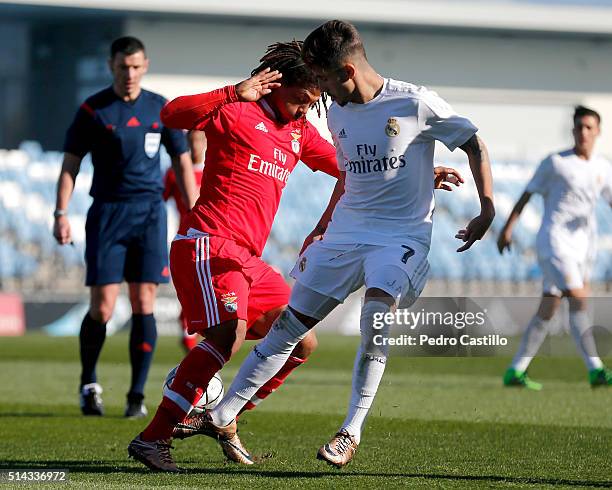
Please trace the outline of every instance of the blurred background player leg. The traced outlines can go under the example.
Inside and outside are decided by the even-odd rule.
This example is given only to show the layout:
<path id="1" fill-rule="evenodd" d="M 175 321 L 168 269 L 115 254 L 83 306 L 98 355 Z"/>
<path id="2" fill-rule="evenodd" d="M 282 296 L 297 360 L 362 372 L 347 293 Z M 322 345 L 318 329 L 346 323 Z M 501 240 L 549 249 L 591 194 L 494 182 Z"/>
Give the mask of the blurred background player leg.
<path id="1" fill-rule="evenodd" d="M 612 370 L 608 369 L 603 363 L 597 352 L 592 325 L 587 311 L 588 307 L 587 295 L 589 290 L 588 285 L 581 289 L 573 289 L 566 292 L 569 302 L 569 318 L 570 332 L 573 338 L 579 353 L 583 360 L 588 371 L 588 377 L 591 387 L 608 386 L 612 385 Z"/>
<path id="2" fill-rule="evenodd" d="M 125 417 L 143 417 L 147 415 L 147 410 L 143 402 L 145 385 L 155 349 L 157 337 L 157 329 L 154 314 L 155 300 L 158 284 L 169 282 L 169 272 L 167 252 L 167 218 L 165 204 L 161 200 L 132 206 L 130 228 L 135 231 L 130 241 L 124 273 L 125 277 L 129 284 L 129 295 L 132 308 L 132 321 L 129 346 L 132 374 L 130 387 L 128 392 L 125 413 Z"/>
<path id="3" fill-rule="evenodd" d="M 198 196 L 202 181 L 207 143 L 206 135 L 204 131 L 196 130 L 189 130 L 187 137 L 190 153 L 193 164 L 193 172 Z M 177 182 L 175 173 L 172 167 L 169 167 L 164 177 L 164 186 L 163 199 L 167 202 L 171 197 L 174 201 L 181 221 L 182 222 L 190 210 L 186 205 L 183 198 Z M 186 352 L 195 347 L 202 338 L 197 334 L 190 334 L 188 330 L 188 325 L 182 308 L 179 318 L 181 330 L 180 342 Z"/>
<path id="4" fill-rule="evenodd" d="M 96 415 L 100 416 L 104 414 L 104 410 L 101 396 L 102 388 L 97 382 L 96 365 L 106 337 L 106 324 L 111 317 L 119 290 L 119 284 L 110 284 L 102 286 L 91 286 L 90 291 L 90 309 L 83 320 L 79 336 L 81 368 L 82 366 L 80 385 L 80 402 L 81 410 L 84 415 Z"/>
<path id="5" fill-rule="evenodd" d="M 148 412 L 143 402 L 144 398 L 144 389 L 154 352 L 157 339 L 157 331 L 155 318 L 153 314 L 153 308 L 157 285 L 153 283 L 130 283 L 129 288 L 133 314 L 132 316 L 129 345 L 129 352 L 131 367 L 131 382 L 127 397 L 125 417 L 141 417 L 146 416 Z"/>
<path id="6" fill-rule="evenodd" d="M 514 386 L 523 387 L 537 391 L 542 390 L 542 385 L 530 379 L 527 373 L 528 366 L 537 353 L 542 344 L 547 336 L 550 322 L 558 308 L 561 300 L 560 296 L 554 294 L 549 292 L 543 295 L 538 311 L 533 317 L 528 325 L 526 330 L 522 337 L 520 346 L 504 376 L 503 380 L 504 386 Z"/>

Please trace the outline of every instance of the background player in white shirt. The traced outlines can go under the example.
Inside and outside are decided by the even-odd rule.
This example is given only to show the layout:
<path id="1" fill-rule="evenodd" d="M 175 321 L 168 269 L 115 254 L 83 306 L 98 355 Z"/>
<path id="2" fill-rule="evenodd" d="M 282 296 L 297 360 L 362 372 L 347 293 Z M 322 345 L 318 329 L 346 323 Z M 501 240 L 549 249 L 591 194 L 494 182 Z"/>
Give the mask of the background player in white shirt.
<path id="1" fill-rule="evenodd" d="M 485 146 L 476 135 L 477 128 L 466 119 L 459 116 L 436 94 L 421 87 L 380 77 L 369 64 L 358 32 L 353 25 L 340 21 L 330 21 L 313 31 L 304 42 L 302 57 L 318 75 L 322 87 L 336 102 L 328 113 L 329 126 L 336 143 L 341 177 L 330 202 L 318 225 L 304 245 L 308 247 L 298 260 L 293 272 L 296 282 L 288 307 L 277 320 L 266 337 L 246 359 L 226 396 L 210 414 L 203 433 L 222 436 L 225 425 L 231 427 L 237 413 L 262 383 L 275 373 L 299 340 L 352 292 L 365 285 L 366 291 L 360 321 L 362 340 L 354 365 L 352 394 L 347 417 L 336 436 L 319 450 L 318 457 L 340 468 L 350 462 L 359 442 L 362 429 L 384 371 L 388 348 L 373 339 L 388 336 L 389 325 L 377 330 L 373 325 L 374 318 L 394 310 L 398 305 L 409 306 L 421 293 L 428 271 L 427 255 L 430 245 L 433 205 L 433 160 L 435 140 L 443 141 L 450 150 L 460 147 L 467 153 L 480 197 L 482 212 L 456 235 L 465 242 L 459 251 L 466 250 L 484 235 L 494 217 L 491 173 Z M 308 246 L 310 239 L 326 228 L 323 239 Z"/>
<path id="2" fill-rule="evenodd" d="M 520 386 L 539 391 L 543 386 L 527 377 L 527 368 L 547 335 L 549 322 L 557 311 L 562 296 L 568 297 L 570 330 L 589 372 L 589 380 L 592 386 L 612 385 L 612 372 L 604 366 L 597 354 L 592 329 L 589 324 L 587 309 L 588 283 L 595 252 L 596 230 L 595 205 L 601 195 L 612 205 L 612 169 L 609 161 L 594 153 L 594 147 L 600 132 L 600 116 L 596 111 L 580 106 L 575 109 L 573 134 L 575 143 L 572 149 L 551 155 L 542 162 L 514 207 L 498 239 L 498 248 L 501 253 L 510 246 L 513 227 L 533 193 L 541 194 L 544 199 L 544 215 L 536 244 L 539 264 L 543 274 L 543 295 L 538 311 L 529 324 L 523 336 L 520 347 L 504 377 L 504 385 L 509 386 Z"/>

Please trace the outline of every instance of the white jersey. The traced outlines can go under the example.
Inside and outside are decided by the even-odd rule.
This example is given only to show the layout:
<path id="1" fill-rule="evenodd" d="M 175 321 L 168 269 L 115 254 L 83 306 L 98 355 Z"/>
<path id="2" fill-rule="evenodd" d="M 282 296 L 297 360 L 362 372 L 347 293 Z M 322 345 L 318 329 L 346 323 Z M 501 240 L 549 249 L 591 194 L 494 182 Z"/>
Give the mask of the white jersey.
<path id="1" fill-rule="evenodd" d="M 526 192 L 542 194 L 544 201 L 544 215 L 537 239 L 538 255 L 540 259 L 563 258 L 574 260 L 580 263 L 588 259 L 594 252 L 596 237 L 595 205 L 601 195 L 612 205 L 612 171 L 610 162 L 601 156 L 593 155 L 589 161 L 579 158 L 572 149 L 550 156 L 542 161 L 526 188 Z"/>
<path id="2" fill-rule="evenodd" d="M 430 245 L 434 204 L 433 165 L 435 140 L 442 141 L 451 151 L 464 143 L 478 131 L 469 120 L 456 114 L 435 92 L 408 83 L 384 78 L 384 85 L 379 95 L 365 104 L 348 103 L 344 106 L 333 103 L 328 113 L 328 125 L 336 145 L 339 169 L 346 172 L 345 192 L 337 204 L 324 238 L 327 243 L 380 245 L 417 244 L 428 250 Z"/>

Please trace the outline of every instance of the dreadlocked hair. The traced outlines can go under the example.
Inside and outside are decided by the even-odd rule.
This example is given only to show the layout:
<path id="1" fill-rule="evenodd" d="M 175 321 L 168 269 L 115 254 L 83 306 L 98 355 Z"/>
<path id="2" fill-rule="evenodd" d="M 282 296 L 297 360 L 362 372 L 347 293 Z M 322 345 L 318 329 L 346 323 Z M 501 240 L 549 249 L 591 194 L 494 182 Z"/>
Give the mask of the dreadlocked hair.
<path id="1" fill-rule="evenodd" d="M 260 65 L 251 71 L 251 76 L 269 67 L 270 71 L 278 70 L 282 75 L 281 83 L 286 86 L 291 87 L 299 87 L 307 89 L 315 88 L 320 90 L 320 86 L 317 78 L 313 71 L 306 65 L 302 59 L 301 54 L 303 42 L 294 39 L 289 42 L 278 42 L 268 46 L 265 54 L 260 60 Z M 314 105 L 320 118 L 321 115 L 321 104 L 327 113 L 327 95 L 323 92 L 321 97 Z"/>

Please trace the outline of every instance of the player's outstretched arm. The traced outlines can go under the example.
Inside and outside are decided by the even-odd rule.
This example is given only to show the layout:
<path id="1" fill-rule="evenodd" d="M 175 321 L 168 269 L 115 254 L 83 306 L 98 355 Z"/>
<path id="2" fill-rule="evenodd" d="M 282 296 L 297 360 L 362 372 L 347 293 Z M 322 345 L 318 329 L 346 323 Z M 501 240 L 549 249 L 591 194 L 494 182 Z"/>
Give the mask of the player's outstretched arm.
<path id="1" fill-rule="evenodd" d="M 532 194 L 526 190 L 521 196 L 513 208 L 506 222 L 499 235 L 497 242 L 498 250 L 502 255 L 505 249 L 510 250 L 512 232 L 514 225 L 518 220 L 523 209 L 529 200 Z"/>
<path id="2" fill-rule="evenodd" d="M 193 170 L 193 164 L 190 156 L 188 151 L 171 157 L 172 169 L 173 167 L 176 177 L 176 183 L 183 200 L 188 209 L 192 209 L 198 197 L 198 193 Z"/>
<path id="3" fill-rule="evenodd" d="M 475 242 L 483 237 L 493 221 L 495 214 L 493 195 L 493 189 L 491 169 L 488 153 L 485 144 L 477 135 L 473 135 L 467 142 L 460 146 L 468 157 L 470 167 L 477 189 L 481 206 L 481 210 L 480 214 L 470 221 L 466 228 L 459 231 L 455 237 L 466 243 L 456 250 L 462 252 L 470 248 Z"/>
<path id="4" fill-rule="evenodd" d="M 344 193 L 344 188 L 345 172 L 341 171 L 333 191 L 330 197 L 330 200 L 319 221 L 315 227 L 306 238 L 299 253 L 301 255 L 306 248 L 314 241 L 321 240 L 323 235 L 326 230 L 328 225 L 331 220 L 332 215 L 338 201 Z"/>
<path id="5" fill-rule="evenodd" d="M 465 182 L 462 176 L 456 169 L 449 167 L 440 166 L 436 166 L 434 169 L 434 189 L 438 190 L 439 189 L 441 190 L 452 191 L 452 187 L 447 184 L 452 184 L 457 187 L 458 187 Z"/>
<path id="6" fill-rule="evenodd" d="M 280 86 L 279 80 L 283 74 L 267 69 L 234 86 L 231 85 L 205 93 L 178 97 L 165 105 L 160 114 L 162 122 L 168 127 L 176 129 L 203 129 L 210 116 L 223 105 L 234 102 L 249 102 L 256 101 L 268 94 L 275 88 Z"/>
<path id="7" fill-rule="evenodd" d="M 71 153 L 65 153 L 57 185 L 56 206 L 54 214 L 54 221 L 53 234 L 58 243 L 62 245 L 71 243 L 72 239 L 70 225 L 67 213 L 68 204 L 74 188 L 77 175 L 80 169 L 82 158 Z"/>

